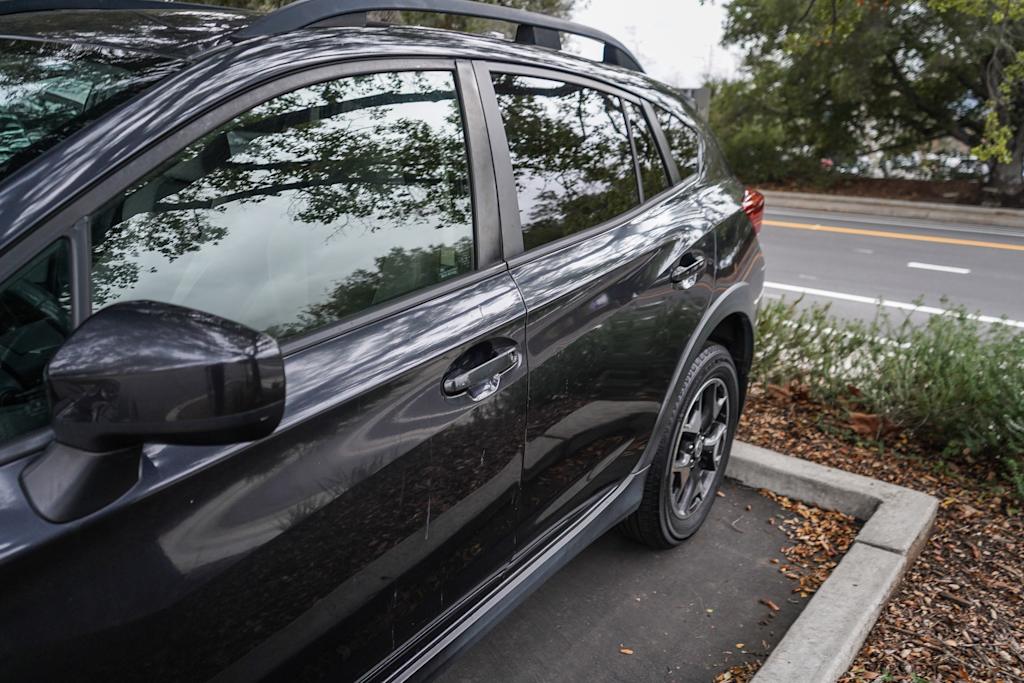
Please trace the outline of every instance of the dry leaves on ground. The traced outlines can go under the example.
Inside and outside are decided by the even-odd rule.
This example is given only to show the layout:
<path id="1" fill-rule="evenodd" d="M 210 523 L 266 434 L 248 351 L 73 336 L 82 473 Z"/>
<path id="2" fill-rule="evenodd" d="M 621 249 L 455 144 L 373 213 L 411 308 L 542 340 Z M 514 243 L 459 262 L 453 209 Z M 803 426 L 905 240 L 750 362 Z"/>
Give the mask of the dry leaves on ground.
<path id="1" fill-rule="evenodd" d="M 992 477 L 983 470 L 969 472 L 970 462 L 940 467 L 939 457 L 919 451 L 896 434 L 883 452 L 877 445 L 853 443 L 848 437 L 848 416 L 813 404 L 796 392 L 768 394 L 753 388 L 737 437 L 767 448 L 929 493 L 941 501 L 935 528 L 918 561 L 912 566 L 888 603 L 843 682 L 883 680 L 912 683 L 923 681 L 983 681 L 1024 683 L 1024 521 L 1019 514 L 1009 515 L 1009 502 L 984 483 Z"/>
<path id="2" fill-rule="evenodd" d="M 815 592 L 826 579 L 853 542 L 858 530 L 858 524 L 851 516 L 837 512 L 824 510 L 798 502 L 766 490 L 760 490 L 761 494 L 769 498 L 792 515 L 783 519 L 780 525 L 793 543 L 780 549 L 787 562 L 778 562 L 779 571 L 794 581 L 793 593 L 805 598 Z M 714 679 L 715 683 L 745 683 L 751 679 L 761 665 L 759 660 L 734 666 Z M 772 619 L 781 608 L 770 599 L 762 598 L 758 601 L 768 609 L 764 621 Z M 738 643 L 736 649 L 742 649 Z"/>
<path id="3" fill-rule="evenodd" d="M 852 517 L 839 512 L 824 510 L 798 502 L 766 490 L 760 490 L 761 494 L 772 499 L 783 508 L 798 515 L 782 521 L 782 528 L 795 543 L 781 550 L 789 562 L 781 565 L 778 570 L 797 583 L 792 592 L 808 597 L 817 590 L 828 577 L 853 542 L 858 530 L 858 525 Z"/>
<path id="4" fill-rule="evenodd" d="M 754 662 L 748 662 L 732 667 L 727 671 L 717 675 L 714 680 L 714 683 L 745 683 L 751 680 L 756 673 L 761 663 L 756 661 Z"/>

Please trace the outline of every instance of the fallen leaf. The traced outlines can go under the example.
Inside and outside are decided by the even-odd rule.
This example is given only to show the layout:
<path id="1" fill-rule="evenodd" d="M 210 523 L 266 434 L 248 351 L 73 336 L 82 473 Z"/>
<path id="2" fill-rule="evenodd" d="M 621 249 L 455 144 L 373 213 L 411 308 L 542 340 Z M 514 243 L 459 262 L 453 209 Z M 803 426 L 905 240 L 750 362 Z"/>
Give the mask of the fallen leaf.
<path id="1" fill-rule="evenodd" d="M 855 412 L 850 412 L 848 424 L 850 429 L 856 433 L 866 437 L 875 438 L 880 434 L 882 427 L 882 419 L 880 415 Z"/>

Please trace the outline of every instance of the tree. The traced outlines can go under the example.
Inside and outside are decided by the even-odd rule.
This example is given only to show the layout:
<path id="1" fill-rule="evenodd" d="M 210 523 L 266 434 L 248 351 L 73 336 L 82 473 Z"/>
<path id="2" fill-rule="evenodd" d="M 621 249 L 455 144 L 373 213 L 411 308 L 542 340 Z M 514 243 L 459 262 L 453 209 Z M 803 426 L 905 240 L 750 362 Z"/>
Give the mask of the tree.
<path id="1" fill-rule="evenodd" d="M 785 155 L 809 161 L 825 157 L 848 162 L 871 150 L 905 151 L 935 139 L 950 137 L 970 147 L 975 155 L 989 163 L 988 187 L 1004 203 L 1019 203 L 1024 197 L 1021 166 L 1024 161 L 1024 0 L 734 0 L 728 7 L 724 43 L 746 49 L 743 65 L 749 77 L 743 84 L 716 84 L 726 100 L 712 119 L 729 135 L 744 128 L 743 116 L 761 119 L 771 139 L 778 139 Z M 745 107 L 735 101 L 740 93 L 745 99 Z"/>

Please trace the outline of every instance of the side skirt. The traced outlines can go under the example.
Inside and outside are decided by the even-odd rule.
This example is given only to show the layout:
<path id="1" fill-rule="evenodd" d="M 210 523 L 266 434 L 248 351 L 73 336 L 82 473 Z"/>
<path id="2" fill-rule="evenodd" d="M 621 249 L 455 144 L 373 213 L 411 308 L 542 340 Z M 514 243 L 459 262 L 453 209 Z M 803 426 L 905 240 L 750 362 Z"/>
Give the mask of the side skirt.
<path id="1" fill-rule="evenodd" d="M 642 498 L 646 469 L 634 473 L 598 500 L 591 509 L 519 566 L 515 567 L 458 620 L 442 630 L 417 651 L 409 652 L 419 638 L 414 638 L 408 647 L 400 649 L 362 678 L 360 682 L 379 681 L 397 683 L 413 680 L 424 680 L 437 673 L 460 652 L 479 640 L 504 617 L 512 611 L 546 580 L 592 543 L 638 508 Z M 462 606 L 458 605 L 423 630 L 429 634 Z"/>

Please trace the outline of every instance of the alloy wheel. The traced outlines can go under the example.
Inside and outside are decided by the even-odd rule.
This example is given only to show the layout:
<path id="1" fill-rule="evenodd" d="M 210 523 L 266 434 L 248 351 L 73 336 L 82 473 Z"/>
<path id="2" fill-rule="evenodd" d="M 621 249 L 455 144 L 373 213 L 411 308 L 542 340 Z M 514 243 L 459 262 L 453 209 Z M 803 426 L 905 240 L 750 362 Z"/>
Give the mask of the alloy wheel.
<path id="1" fill-rule="evenodd" d="M 685 412 L 682 423 L 678 429 L 672 453 L 672 461 L 669 473 L 670 482 L 669 491 L 671 511 L 680 519 L 685 519 L 695 513 L 712 493 L 717 471 L 720 465 L 725 448 L 730 421 L 729 393 L 725 384 L 720 378 L 711 378 L 701 386 Z"/>

